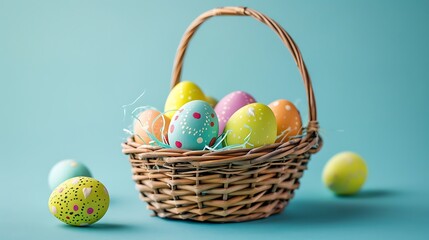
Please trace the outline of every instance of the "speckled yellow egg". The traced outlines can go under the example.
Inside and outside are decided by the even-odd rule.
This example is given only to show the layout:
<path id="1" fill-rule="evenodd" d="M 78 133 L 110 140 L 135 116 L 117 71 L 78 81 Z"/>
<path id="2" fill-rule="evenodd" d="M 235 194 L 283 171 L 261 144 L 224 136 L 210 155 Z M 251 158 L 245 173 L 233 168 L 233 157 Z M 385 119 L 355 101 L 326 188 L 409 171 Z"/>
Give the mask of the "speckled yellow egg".
<path id="1" fill-rule="evenodd" d="M 277 130 L 276 119 L 271 109 L 266 105 L 259 103 L 253 103 L 245 106 L 236 111 L 228 120 L 225 127 L 224 132 L 228 132 L 225 142 L 226 146 L 245 144 L 245 148 L 252 148 L 274 143 L 276 139 Z M 250 137 L 246 143 L 247 136 L 251 136 Z"/>
<path id="2" fill-rule="evenodd" d="M 302 122 L 300 114 L 298 110 L 293 103 L 284 99 L 280 99 L 273 102 L 268 105 L 272 110 L 276 118 L 277 126 L 277 132 L 278 138 L 276 142 L 285 142 L 289 141 L 293 137 L 302 134 Z"/>
<path id="3" fill-rule="evenodd" d="M 166 101 L 164 111 L 165 111 L 165 115 L 171 119 L 175 112 L 185 104 L 191 101 L 196 100 L 202 100 L 206 101 L 206 97 L 202 90 L 194 83 L 189 81 L 184 81 L 177 84 L 170 92 Z"/>
<path id="4" fill-rule="evenodd" d="M 83 226 L 95 223 L 103 217 L 108 209 L 110 201 L 108 191 L 102 183 L 95 179 L 87 177 L 76 177 L 67 180 L 54 189 L 50 196 L 48 204 L 50 212 L 58 219 L 67 224 L 77 226 Z"/>
<path id="5" fill-rule="evenodd" d="M 357 193 L 361 188 L 365 182 L 367 175 L 367 167 L 365 162 L 363 158 L 357 154 L 352 152 L 343 152 L 333 156 L 328 162 L 325 166 L 322 178 L 325 185 L 332 191 L 338 195 L 351 195 Z"/>
<path id="6" fill-rule="evenodd" d="M 162 113 L 156 110 L 148 109 L 139 114 L 138 118 L 134 122 L 134 126 L 135 142 L 142 144 L 149 144 L 153 142 L 148 133 L 150 133 L 160 141 L 163 142 L 163 140 L 167 134 L 168 126 L 169 128 L 170 118 L 166 116 L 162 116 Z"/>

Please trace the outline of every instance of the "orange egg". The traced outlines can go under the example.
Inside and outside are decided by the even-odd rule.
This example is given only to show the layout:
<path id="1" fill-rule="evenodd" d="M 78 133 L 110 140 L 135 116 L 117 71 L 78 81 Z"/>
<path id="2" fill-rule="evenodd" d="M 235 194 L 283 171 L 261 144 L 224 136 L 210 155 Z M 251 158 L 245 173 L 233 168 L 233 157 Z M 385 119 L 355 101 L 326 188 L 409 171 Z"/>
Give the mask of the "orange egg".
<path id="1" fill-rule="evenodd" d="M 142 144 L 148 144 L 153 140 L 148 136 L 147 132 L 153 134 L 158 140 L 162 142 L 162 136 L 166 136 L 170 120 L 167 116 L 160 116 L 162 113 L 156 110 L 148 109 L 150 110 L 146 110 L 139 114 L 138 119 L 135 120 L 134 125 L 135 142 Z"/>
<path id="2" fill-rule="evenodd" d="M 271 109 L 276 117 L 277 127 L 277 134 L 278 138 L 275 142 L 286 142 L 290 140 L 294 136 L 302 134 L 302 122 L 300 114 L 298 109 L 294 105 L 294 104 L 287 100 L 281 99 L 273 102 L 268 105 Z"/>

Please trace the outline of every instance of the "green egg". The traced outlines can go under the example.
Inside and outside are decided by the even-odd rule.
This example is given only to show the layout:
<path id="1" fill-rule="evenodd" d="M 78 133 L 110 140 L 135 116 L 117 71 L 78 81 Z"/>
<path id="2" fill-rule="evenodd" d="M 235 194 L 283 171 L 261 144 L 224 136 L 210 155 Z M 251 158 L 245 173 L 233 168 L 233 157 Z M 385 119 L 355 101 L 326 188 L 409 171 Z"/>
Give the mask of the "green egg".
<path id="1" fill-rule="evenodd" d="M 363 158 L 357 154 L 352 152 L 342 152 L 332 157 L 325 166 L 322 178 L 325 185 L 332 191 L 338 195 L 351 195 L 357 193 L 361 188 L 365 181 L 367 177 L 367 167 Z"/>
<path id="2" fill-rule="evenodd" d="M 110 200 L 108 192 L 104 185 L 102 183 L 95 179 L 87 177 L 76 177 L 67 180 L 56 187 L 50 196 L 48 204 L 51 214 L 66 224 L 77 226 L 84 226 L 92 224 L 98 221 L 104 216 L 108 209 Z"/>
<path id="3" fill-rule="evenodd" d="M 228 120 L 225 127 L 224 132 L 228 133 L 225 142 L 226 146 L 245 144 L 245 148 L 253 148 L 274 143 L 277 135 L 277 128 L 275 116 L 271 109 L 266 105 L 259 103 L 252 103 L 247 105 L 246 105 L 235 112 Z"/>

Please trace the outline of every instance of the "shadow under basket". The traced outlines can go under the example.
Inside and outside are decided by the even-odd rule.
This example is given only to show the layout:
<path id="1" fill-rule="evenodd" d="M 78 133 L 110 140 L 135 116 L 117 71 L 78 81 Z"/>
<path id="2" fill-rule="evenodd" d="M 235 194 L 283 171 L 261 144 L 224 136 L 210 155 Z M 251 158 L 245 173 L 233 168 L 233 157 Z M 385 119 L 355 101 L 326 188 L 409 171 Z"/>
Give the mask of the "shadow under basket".
<path id="1" fill-rule="evenodd" d="M 285 30 L 270 18 L 252 9 L 240 7 L 225 7 L 211 10 L 204 13 L 194 20 L 185 33 L 179 46 L 173 71 L 172 88 L 180 81 L 183 60 L 189 41 L 200 25 L 212 16 L 223 15 L 229 15 L 250 16 L 264 23 L 274 30 L 291 52 L 299 69 L 305 85 L 309 107 L 309 121 L 302 135 L 284 143 L 277 143 L 251 149 L 238 149 L 219 151 L 193 151 L 178 149 L 169 149 L 156 146 L 137 144 L 132 136 L 122 145 L 123 153 L 128 155 L 132 168 L 133 179 L 140 194 L 142 200 L 148 203 L 148 208 L 154 212 L 157 217 L 215 222 L 240 222 L 264 218 L 282 211 L 293 197 L 295 191 L 299 186 L 299 181 L 307 167 L 311 154 L 316 153 L 322 146 L 322 140 L 319 135 L 315 100 L 310 78 L 301 55 L 299 49 Z"/>

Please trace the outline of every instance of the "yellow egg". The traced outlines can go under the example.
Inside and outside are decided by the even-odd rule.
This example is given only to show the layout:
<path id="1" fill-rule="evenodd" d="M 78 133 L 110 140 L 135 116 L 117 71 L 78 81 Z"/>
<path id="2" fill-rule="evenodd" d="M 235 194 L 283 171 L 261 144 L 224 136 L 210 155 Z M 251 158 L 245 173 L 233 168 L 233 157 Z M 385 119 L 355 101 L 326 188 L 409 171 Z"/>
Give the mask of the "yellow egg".
<path id="1" fill-rule="evenodd" d="M 224 132 L 229 132 L 225 140 L 225 145 L 227 146 L 247 143 L 246 144 L 246 148 L 252 148 L 274 143 L 276 139 L 277 128 L 275 116 L 269 107 L 260 103 L 253 103 L 245 106 L 236 111 L 230 118 L 226 124 Z M 250 140 L 246 143 L 246 138 L 250 133 Z"/>
<path id="2" fill-rule="evenodd" d="M 332 157 L 325 166 L 322 177 L 325 185 L 331 190 L 335 193 L 339 195 L 349 195 L 357 193 L 361 188 L 365 181 L 367 177 L 367 167 L 363 158 L 355 153 L 351 152 L 342 152 Z"/>
<path id="3" fill-rule="evenodd" d="M 160 116 L 162 113 L 156 110 L 150 109 L 139 114 L 138 118 L 134 122 L 134 126 L 135 142 L 142 144 L 148 144 L 154 140 L 150 138 L 147 133 L 148 132 L 154 135 L 161 143 L 163 139 L 162 136 L 166 136 L 168 129 L 170 121 L 170 117 L 164 116 L 165 117 Z"/>
<path id="4" fill-rule="evenodd" d="M 218 102 L 216 99 L 210 96 L 206 96 L 206 102 L 208 102 L 211 107 L 214 108 Z"/>
<path id="5" fill-rule="evenodd" d="M 285 142 L 289 141 L 293 137 L 302 134 L 302 122 L 300 114 L 298 110 L 293 103 L 287 100 L 281 99 L 273 102 L 268 105 L 271 109 L 276 117 L 277 127 L 277 135 L 279 136 L 276 142 Z"/>
<path id="6" fill-rule="evenodd" d="M 170 92 L 166 101 L 164 110 L 166 111 L 165 115 L 171 119 L 175 112 L 177 110 L 185 104 L 191 101 L 196 100 L 202 100 L 206 101 L 206 97 L 202 90 L 194 83 L 189 81 L 184 81 L 176 85 Z"/>
<path id="7" fill-rule="evenodd" d="M 108 191 L 102 183 L 95 179 L 87 177 L 75 177 L 65 181 L 56 187 L 51 194 L 48 203 L 50 213 L 63 222 L 75 226 L 84 226 L 92 224 L 100 220 L 104 216 L 108 209 L 110 201 Z"/>

